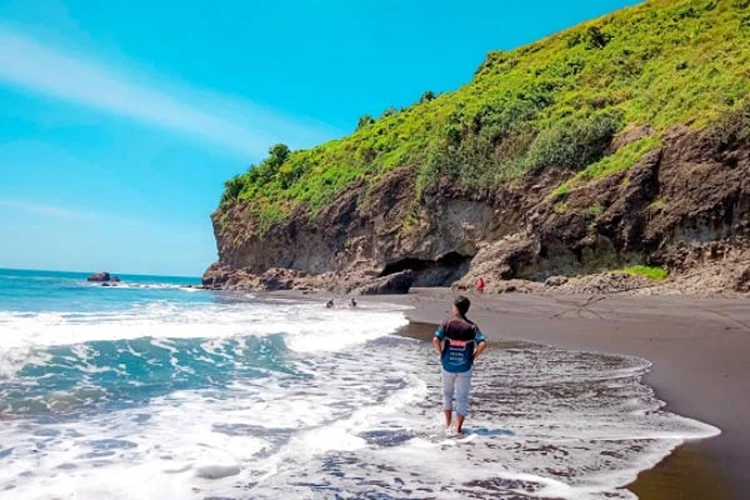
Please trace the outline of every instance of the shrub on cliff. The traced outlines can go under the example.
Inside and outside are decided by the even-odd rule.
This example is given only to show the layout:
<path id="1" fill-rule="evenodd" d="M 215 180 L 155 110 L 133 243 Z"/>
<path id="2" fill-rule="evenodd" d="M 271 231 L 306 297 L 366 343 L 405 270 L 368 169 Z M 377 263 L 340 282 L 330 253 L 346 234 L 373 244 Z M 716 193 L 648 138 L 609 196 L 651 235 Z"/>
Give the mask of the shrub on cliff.
<path id="1" fill-rule="evenodd" d="M 709 136 L 712 141 L 718 148 L 723 149 L 728 145 L 748 138 L 750 135 L 750 98 L 747 98 L 736 110 L 727 114 L 710 127 L 709 132 Z"/>
<path id="2" fill-rule="evenodd" d="M 395 114 L 398 113 L 398 109 L 392 106 L 390 106 L 383 111 L 380 117 L 381 119 L 386 118 Z"/>
<path id="3" fill-rule="evenodd" d="M 429 90 L 425 92 L 424 92 L 420 98 L 418 102 L 420 104 L 426 103 L 431 101 L 435 99 L 436 96 L 434 92 L 430 90 Z"/>
<path id="4" fill-rule="evenodd" d="M 574 119 L 562 119 L 538 135 L 532 145 L 526 158 L 528 168 L 538 170 L 553 166 L 576 172 L 601 159 L 609 146 L 615 134 L 622 126 L 622 118 L 616 114 L 605 113 Z"/>
<path id="5" fill-rule="evenodd" d="M 290 153 L 289 147 L 284 144 L 280 143 L 272 146 L 269 150 L 269 157 L 266 161 L 267 164 L 272 165 L 276 168 L 280 167 L 289 157 Z"/>
<path id="6" fill-rule="evenodd" d="M 602 49 L 612 40 L 612 35 L 602 32 L 597 26 L 592 26 L 588 28 L 586 36 L 587 43 L 587 47 L 591 49 Z"/>
<path id="7" fill-rule="evenodd" d="M 375 123 L 375 119 L 371 116 L 366 114 L 359 118 L 356 130 L 359 130 L 365 127 L 374 123 Z"/>
<path id="8" fill-rule="evenodd" d="M 245 187 L 246 177 L 242 175 L 238 175 L 225 182 L 225 189 L 221 197 L 220 205 L 223 207 L 237 199 L 242 191 Z"/>

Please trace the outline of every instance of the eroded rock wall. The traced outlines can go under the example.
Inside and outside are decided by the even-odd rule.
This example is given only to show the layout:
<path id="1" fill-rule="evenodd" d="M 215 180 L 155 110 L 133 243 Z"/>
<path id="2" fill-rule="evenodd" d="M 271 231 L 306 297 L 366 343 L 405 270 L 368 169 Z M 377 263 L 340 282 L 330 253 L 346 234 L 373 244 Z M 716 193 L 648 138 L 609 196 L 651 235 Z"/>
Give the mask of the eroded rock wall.
<path id="1" fill-rule="evenodd" d="M 677 276 L 730 258 L 739 263 L 746 251 L 750 225 L 750 142 L 746 139 L 720 144 L 707 133 L 677 126 L 663 136 L 659 148 L 645 155 L 633 167 L 586 183 L 572 183 L 566 194 L 555 196 L 554 191 L 571 174 L 551 168 L 542 173 L 530 172 L 515 183 L 508 183 L 495 190 L 466 190 L 444 180 L 416 197 L 414 169 L 399 169 L 376 181 L 351 185 L 320 213 L 311 215 L 301 209 L 265 232 L 253 225 L 245 214 L 248 207 L 241 202 L 225 212 L 218 211 L 212 216 L 221 260 L 206 272 L 206 285 L 271 289 L 280 288 L 320 288 L 344 291 L 367 288 L 367 283 L 391 274 L 412 270 L 413 283 L 419 286 L 456 286 L 467 289 L 481 275 L 491 288 L 518 278 L 542 283 L 551 276 L 598 273 L 632 263 L 665 266 Z M 615 141 L 613 148 L 627 144 L 627 137 Z M 638 134 L 654 133 L 649 128 Z"/>

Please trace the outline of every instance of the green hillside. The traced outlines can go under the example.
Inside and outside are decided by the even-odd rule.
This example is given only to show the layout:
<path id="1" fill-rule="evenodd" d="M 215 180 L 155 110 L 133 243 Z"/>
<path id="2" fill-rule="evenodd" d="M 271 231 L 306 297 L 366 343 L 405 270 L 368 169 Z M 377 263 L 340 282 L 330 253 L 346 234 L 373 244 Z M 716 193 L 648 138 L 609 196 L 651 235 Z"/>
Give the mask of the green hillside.
<path id="1" fill-rule="evenodd" d="M 729 110 L 746 105 L 750 86 L 750 0 L 655 0 L 577 26 L 516 50 L 490 52 L 469 83 L 456 91 L 435 96 L 429 91 L 415 105 L 399 111 L 388 110 L 378 120 L 363 116 L 355 133 L 308 150 L 290 152 L 283 144 L 273 147 L 267 160 L 227 182 L 221 205 L 225 209 L 240 199 L 250 201 L 247 215 L 266 229 L 299 205 L 314 214 L 332 200 L 341 189 L 357 179 L 374 180 L 393 168 L 410 167 L 418 170 L 417 194 L 443 176 L 472 189 L 491 189 L 532 169 L 539 170 L 553 166 L 569 170 L 577 183 L 628 167 L 659 144 L 658 133 L 682 122 L 696 128 L 712 123 Z M 657 137 L 646 137 L 604 158 L 613 137 L 625 128 L 645 124 L 657 131 Z"/>

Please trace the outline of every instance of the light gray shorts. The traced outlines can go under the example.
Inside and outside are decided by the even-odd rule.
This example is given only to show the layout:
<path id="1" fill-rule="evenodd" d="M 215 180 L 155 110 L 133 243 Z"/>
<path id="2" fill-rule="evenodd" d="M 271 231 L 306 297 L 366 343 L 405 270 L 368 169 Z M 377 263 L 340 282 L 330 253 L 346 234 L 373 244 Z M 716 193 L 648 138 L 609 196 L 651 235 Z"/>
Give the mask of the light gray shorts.
<path id="1" fill-rule="evenodd" d="M 442 373 L 443 389 L 443 410 L 452 410 L 454 395 L 456 402 L 456 413 L 462 416 L 468 415 L 468 401 L 471 384 L 472 373 L 471 369 L 465 372 L 457 373 L 448 372 L 443 369 Z"/>

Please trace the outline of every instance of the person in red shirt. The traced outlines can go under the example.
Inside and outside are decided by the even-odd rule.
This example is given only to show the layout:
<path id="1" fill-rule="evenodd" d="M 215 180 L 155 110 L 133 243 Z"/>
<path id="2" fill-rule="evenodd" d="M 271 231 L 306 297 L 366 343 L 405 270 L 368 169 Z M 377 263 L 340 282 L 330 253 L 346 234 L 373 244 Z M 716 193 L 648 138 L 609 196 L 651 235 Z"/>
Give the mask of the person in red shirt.
<path id="1" fill-rule="evenodd" d="M 476 280 L 476 286 L 477 290 L 479 293 L 483 293 L 484 291 L 485 284 L 483 279 L 484 278 L 480 277 Z"/>

